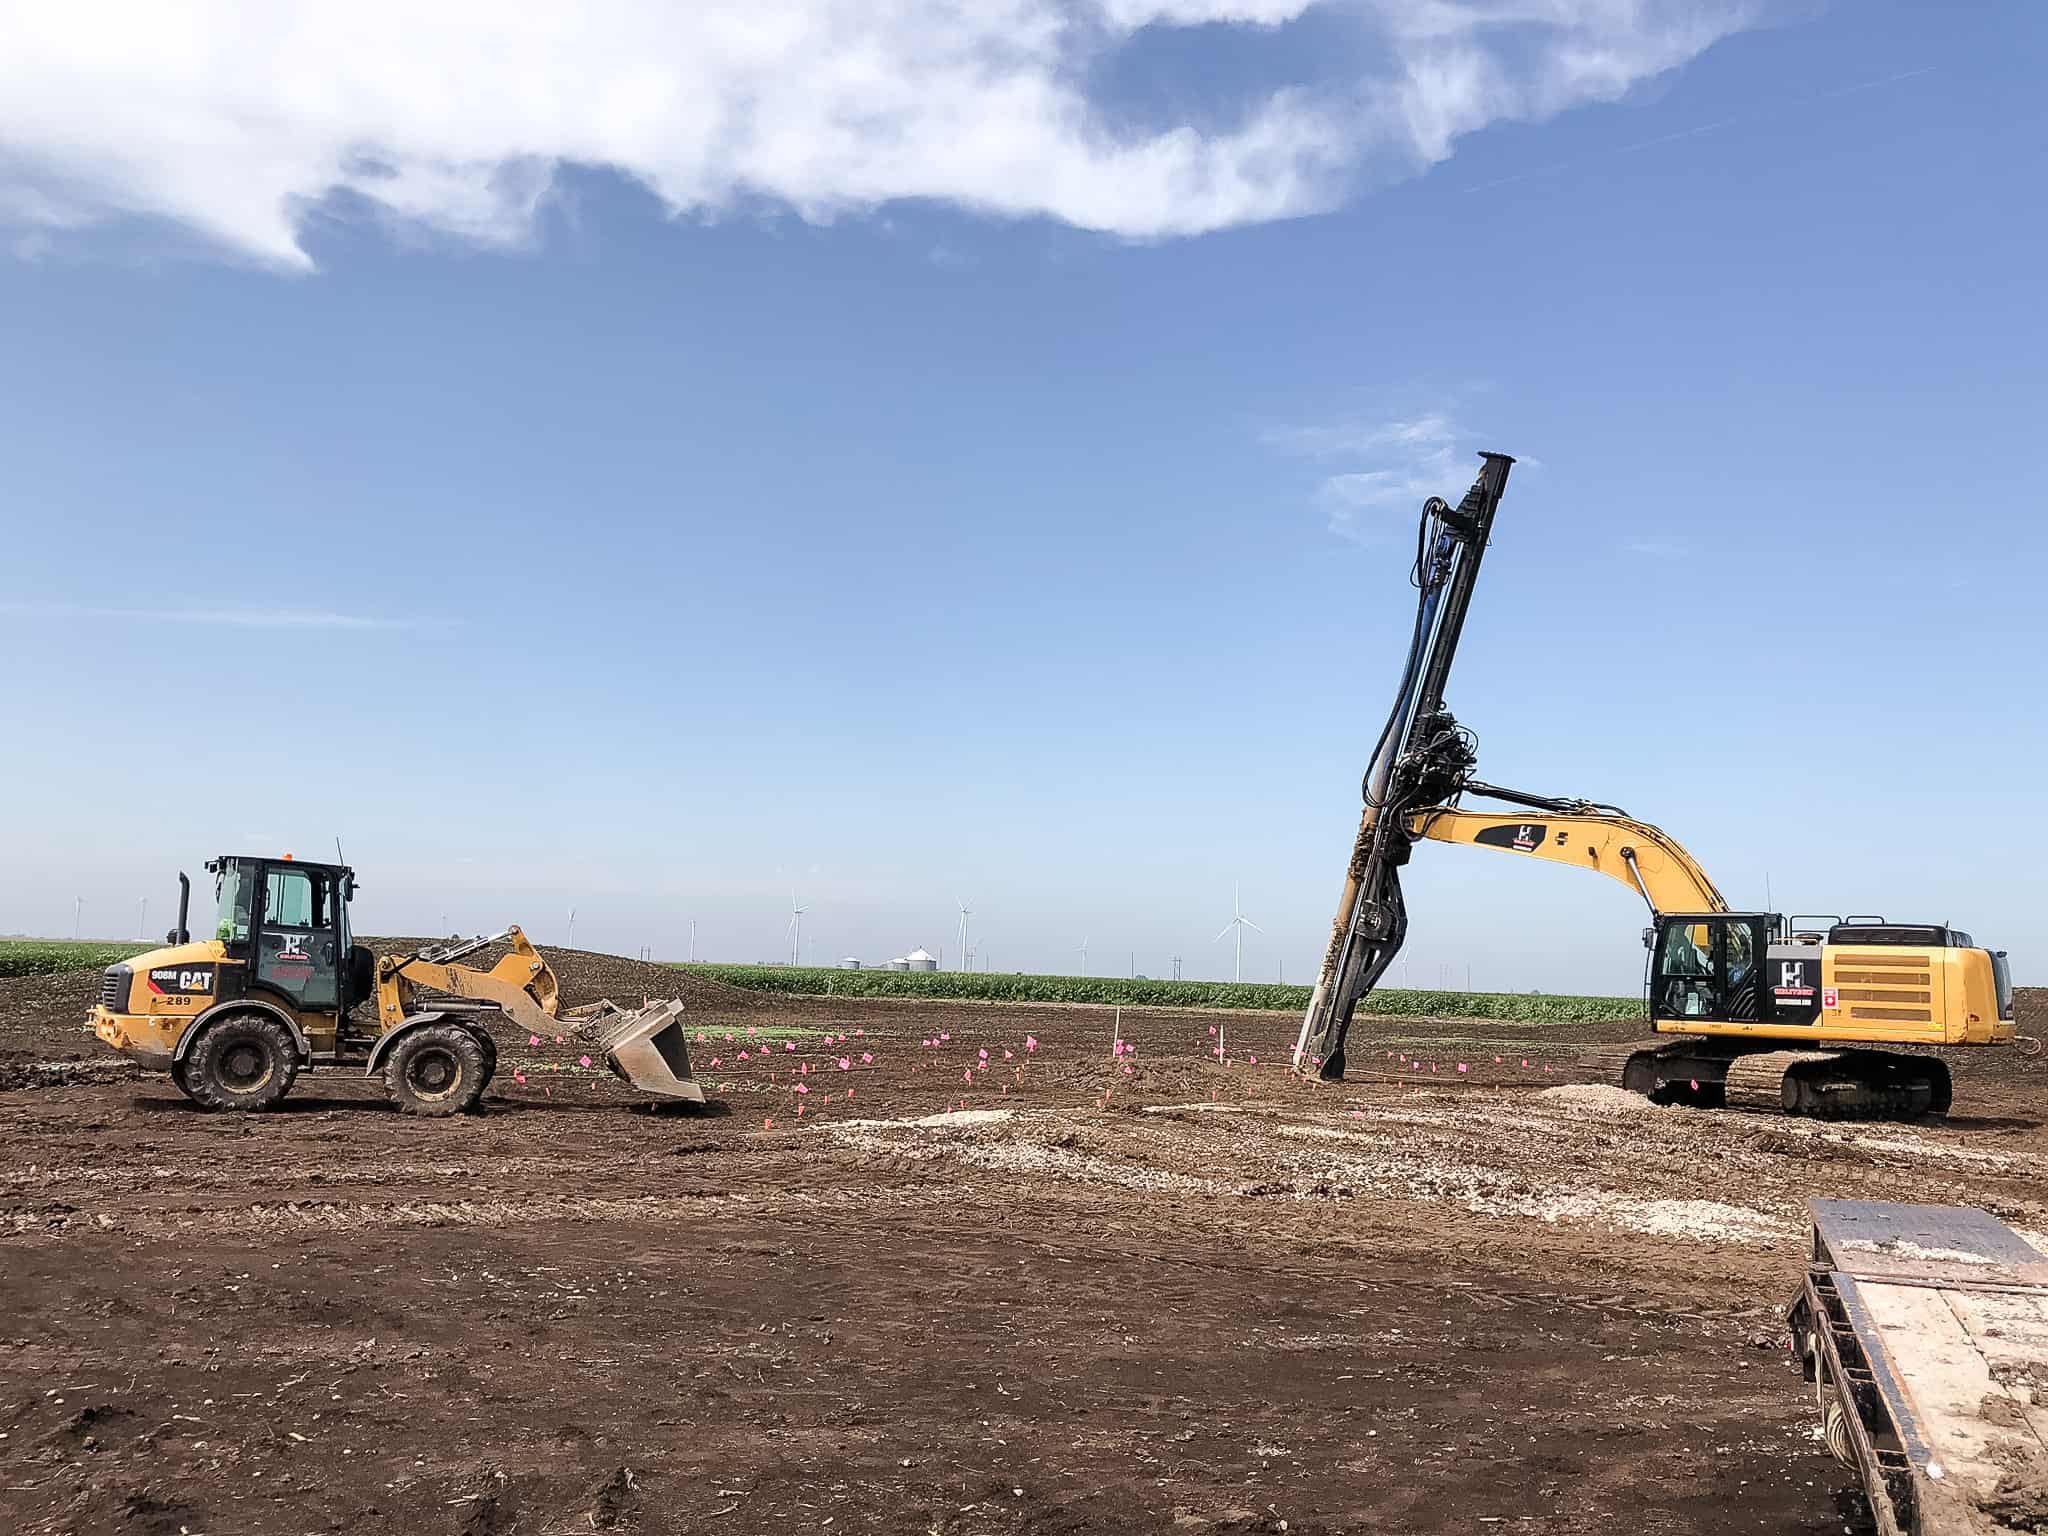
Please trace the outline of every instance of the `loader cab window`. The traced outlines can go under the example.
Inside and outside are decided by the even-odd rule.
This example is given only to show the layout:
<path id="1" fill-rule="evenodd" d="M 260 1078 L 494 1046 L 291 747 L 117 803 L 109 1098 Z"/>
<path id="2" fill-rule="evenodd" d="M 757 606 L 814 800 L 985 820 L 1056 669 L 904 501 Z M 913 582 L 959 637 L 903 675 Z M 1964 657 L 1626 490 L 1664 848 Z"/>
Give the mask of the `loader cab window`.
<path id="1" fill-rule="evenodd" d="M 331 879 L 325 871 L 274 864 L 267 867 L 256 971 L 257 981 L 303 1008 L 333 1008 L 337 1002 L 340 954 L 333 917 Z"/>
<path id="2" fill-rule="evenodd" d="M 314 925 L 314 882 L 306 872 L 283 870 L 273 867 L 267 875 L 266 924 L 296 927 L 310 927 Z"/>
<path id="3" fill-rule="evenodd" d="M 247 944 L 252 929 L 256 876 L 255 868 L 233 861 L 221 868 L 217 881 L 218 917 L 215 937 L 232 948 Z"/>

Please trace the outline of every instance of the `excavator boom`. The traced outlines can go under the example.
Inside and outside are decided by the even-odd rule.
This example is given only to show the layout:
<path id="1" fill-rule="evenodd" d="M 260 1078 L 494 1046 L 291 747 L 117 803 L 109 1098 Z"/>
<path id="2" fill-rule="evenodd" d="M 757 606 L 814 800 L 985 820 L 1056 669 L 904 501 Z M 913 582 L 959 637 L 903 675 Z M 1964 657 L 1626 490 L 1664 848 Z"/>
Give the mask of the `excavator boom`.
<path id="1" fill-rule="evenodd" d="M 1653 913 L 1721 913 L 1731 909 L 1702 867 L 1683 847 L 1655 826 L 1634 820 L 1613 809 L 1572 802 L 1546 802 L 1557 809 L 1532 813 L 1514 814 L 1439 806 L 1415 814 L 1409 824 L 1412 836 L 1448 843 L 1484 846 L 1595 871 L 1629 886 L 1644 898 Z M 1466 792 L 1500 794 L 1475 783 Z M 1534 805 L 1545 804 L 1534 797 L 1516 797 Z"/>

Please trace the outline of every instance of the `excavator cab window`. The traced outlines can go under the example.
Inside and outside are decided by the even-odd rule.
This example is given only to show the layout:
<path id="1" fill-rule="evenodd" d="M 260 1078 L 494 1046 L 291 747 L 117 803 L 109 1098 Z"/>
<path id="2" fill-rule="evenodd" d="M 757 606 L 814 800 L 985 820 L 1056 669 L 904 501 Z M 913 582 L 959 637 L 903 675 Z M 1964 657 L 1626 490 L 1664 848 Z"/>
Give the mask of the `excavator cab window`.
<path id="1" fill-rule="evenodd" d="M 1719 1014 L 1720 993 L 1714 982 L 1713 930 L 1706 922 L 1672 922 L 1667 924 L 1658 954 L 1658 967 L 1655 991 L 1660 1015 L 1707 1018 Z"/>
<path id="2" fill-rule="evenodd" d="M 1740 1021 L 1757 1019 L 1758 958 L 1768 940 L 1770 919 L 1746 914 L 1664 919 L 1657 948 L 1651 995 L 1654 1018 Z"/>

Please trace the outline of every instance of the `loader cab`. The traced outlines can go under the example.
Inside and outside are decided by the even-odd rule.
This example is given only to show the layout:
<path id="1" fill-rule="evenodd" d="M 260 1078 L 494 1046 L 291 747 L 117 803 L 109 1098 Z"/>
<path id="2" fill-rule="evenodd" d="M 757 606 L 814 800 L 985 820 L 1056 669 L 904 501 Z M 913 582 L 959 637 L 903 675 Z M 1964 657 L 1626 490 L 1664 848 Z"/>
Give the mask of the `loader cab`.
<path id="1" fill-rule="evenodd" d="M 344 1011 L 369 992 L 369 954 L 353 943 L 348 911 L 355 884 L 352 870 L 343 865 L 302 862 L 289 857 L 223 856 L 205 866 L 215 875 L 218 913 L 214 936 L 225 948 L 227 960 L 239 962 L 246 994 L 282 1002 L 298 1013 L 333 1014 Z"/>
<path id="2" fill-rule="evenodd" d="M 1648 994 L 1651 1019 L 1684 1022 L 1754 1022 L 1764 1017 L 1759 1000 L 1766 957 L 1782 925 L 1776 915 L 1756 913 L 1715 913 L 1707 914 L 1663 914 L 1645 936 L 1650 948 Z M 1818 983 L 1818 954 L 1815 950 L 1816 987 Z"/>

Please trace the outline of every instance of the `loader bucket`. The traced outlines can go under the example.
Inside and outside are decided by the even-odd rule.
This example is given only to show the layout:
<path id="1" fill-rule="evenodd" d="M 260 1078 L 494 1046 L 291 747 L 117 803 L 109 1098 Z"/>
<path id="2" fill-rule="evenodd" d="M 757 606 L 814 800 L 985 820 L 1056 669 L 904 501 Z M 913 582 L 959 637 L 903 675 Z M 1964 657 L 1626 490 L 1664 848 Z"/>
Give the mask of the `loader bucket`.
<path id="1" fill-rule="evenodd" d="M 681 999 L 648 1004 L 637 1012 L 621 1009 L 607 1001 L 595 1006 L 580 1025 L 580 1034 L 604 1053 L 613 1072 L 636 1090 L 667 1099 L 703 1103 L 706 1097 L 692 1073 Z"/>

